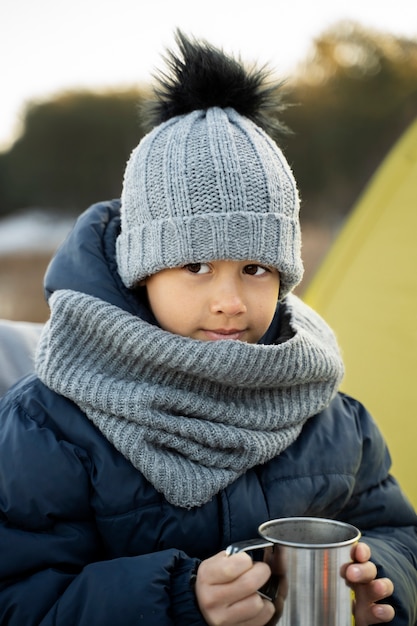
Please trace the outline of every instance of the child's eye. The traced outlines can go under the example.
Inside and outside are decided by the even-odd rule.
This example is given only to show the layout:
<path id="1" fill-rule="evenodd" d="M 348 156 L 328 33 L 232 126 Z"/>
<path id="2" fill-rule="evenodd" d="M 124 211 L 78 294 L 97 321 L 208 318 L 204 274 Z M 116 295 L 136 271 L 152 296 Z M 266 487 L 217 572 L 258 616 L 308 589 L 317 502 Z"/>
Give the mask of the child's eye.
<path id="1" fill-rule="evenodd" d="M 261 275 L 265 273 L 270 271 L 269 269 L 263 266 L 256 264 L 250 264 L 245 266 L 244 271 L 247 274 L 255 276 Z"/>
<path id="2" fill-rule="evenodd" d="M 206 263 L 192 263 L 185 265 L 183 268 L 194 274 L 204 274 L 209 272 L 210 268 L 208 264 Z"/>

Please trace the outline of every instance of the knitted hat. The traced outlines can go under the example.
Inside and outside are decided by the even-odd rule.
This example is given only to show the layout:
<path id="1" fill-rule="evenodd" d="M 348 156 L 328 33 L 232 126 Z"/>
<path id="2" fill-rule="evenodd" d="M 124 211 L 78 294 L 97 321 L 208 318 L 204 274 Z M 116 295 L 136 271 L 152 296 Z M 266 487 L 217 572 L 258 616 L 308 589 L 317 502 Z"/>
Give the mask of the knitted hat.
<path id="1" fill-rule="evenodd" d="M 157 95 L 159 99 L 153 111 L 159 124 L 144 137 L 132 154 L 126 168 L 121 203 L 121 230 L 116 247 L 118 270 L 125 285 L 132 288 L 142 279 L 163 269 L 216 260 L 250 260 L 276 268 L 280 275 L 280 300 L 301 281 L 303 270 L 300 249 L 299 199 L 296 184 L 288 163 L 275 142 L 260 126 L 266 124 L 263 109 L 269 106 L 273 89 L 264 87 L 265 73 L 258 70 L 249 72 L 238 62 L 206 44 L 191 43 L 179 32 L 176 37 L 183 57 L 178 58 L 171 52 L 169 64 L 174 76 L 163 75 Z"/>

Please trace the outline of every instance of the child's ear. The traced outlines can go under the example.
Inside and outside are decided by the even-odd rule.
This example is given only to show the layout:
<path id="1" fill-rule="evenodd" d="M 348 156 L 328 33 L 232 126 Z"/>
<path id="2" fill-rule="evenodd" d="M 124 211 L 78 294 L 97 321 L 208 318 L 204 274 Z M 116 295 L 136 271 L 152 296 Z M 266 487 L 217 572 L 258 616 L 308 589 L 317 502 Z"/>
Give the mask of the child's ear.
<path id="1" fill-rule="evenodd" d="M 147 279 L 145 278 L 139 282 L 135 283 L 133 287 L 132 288 L 133 290 L 137 289 L 141 287 L 145 287 L 146 285 Z"/>

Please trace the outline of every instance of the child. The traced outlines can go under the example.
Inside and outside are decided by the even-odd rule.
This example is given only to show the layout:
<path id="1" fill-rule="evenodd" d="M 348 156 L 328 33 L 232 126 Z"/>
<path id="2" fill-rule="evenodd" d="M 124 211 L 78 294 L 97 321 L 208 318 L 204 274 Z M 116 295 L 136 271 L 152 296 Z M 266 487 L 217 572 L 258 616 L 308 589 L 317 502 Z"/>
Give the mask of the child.
<path id="1" fill-rule="evenodd" d="M 265 625 L 274 614 L 274 605 L 255 592 L 269 577 L 269 567 L 243 553 L 227 557 L 224 550 L 230 543 L 256 536 L 260 522 L 286 516 L 330 517 L 357 525 L 364 535 L 344 576 L 356 592 L 356 626 L 386 622 L 410 626 L 417 623 L 417 518 L 390 472 L 389 454 L 374 421 L 357 401 L 337 392 L 344 371 L 335 338 L 323 320 L 290 292 L 302 278 L 298 195 L 292 172 L 276 144 L 261 127 L 274 132 L 266 114 L 276 96 L 263 70 L 249 69 L 210 46 L 177 35 L 179 52 L 169 54 L 167 73 L 161 75 L 152 112 L 156 125 L 133 152 L 126 170 L 121 200 L 97 204 L 84 213 L 48 268 L 45 283 L 51 314 L 38 347 L 36 374 L 12 388 L 0 404 L 0 459 L 1 557 L 0 623 L 12 626 L 53 625 Z"/>

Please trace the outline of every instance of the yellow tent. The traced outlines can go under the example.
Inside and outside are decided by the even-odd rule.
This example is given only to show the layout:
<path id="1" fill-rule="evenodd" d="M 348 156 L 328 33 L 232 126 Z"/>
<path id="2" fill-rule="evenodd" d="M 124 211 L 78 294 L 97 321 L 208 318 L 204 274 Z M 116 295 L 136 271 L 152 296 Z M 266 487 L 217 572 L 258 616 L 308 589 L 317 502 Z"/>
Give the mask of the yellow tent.
<path id="1" fill-rule="evenodd" d="M 376 173 L 304 294 L 303 299 L 321 314 L 335 330 L 342 348 L 347 372 L 341 389 L 362 401 L 377 421 L 388 443 L 393 459 L 393 473 L 399 480 L 413 504 L 417 505 L 417 119 L 394 147 Z"/>

